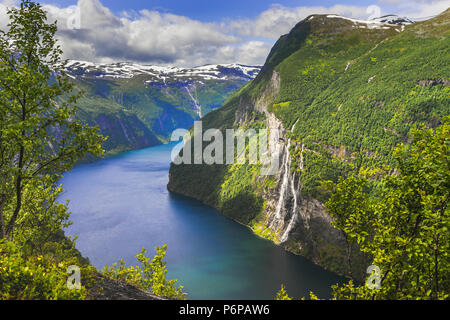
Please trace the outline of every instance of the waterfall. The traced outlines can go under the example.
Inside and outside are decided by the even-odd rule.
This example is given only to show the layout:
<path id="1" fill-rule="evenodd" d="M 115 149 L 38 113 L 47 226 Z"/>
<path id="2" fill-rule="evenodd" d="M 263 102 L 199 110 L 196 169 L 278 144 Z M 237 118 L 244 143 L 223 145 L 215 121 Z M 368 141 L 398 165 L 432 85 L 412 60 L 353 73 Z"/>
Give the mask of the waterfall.
<path id="1" fill-rule="evenodd" d="M 298 206 L 297 197 L 298 190 L 295 189 L 295 172 L 294 174 L 291 181 L 291 191 L 293 195 L 294 200 L 293 213 L 290 221 L 288 225 L 288 226 L 283 234 L 280 239 L 280 242 L 285 242 L 287 239 L 291 230 L 292 230 L 296 221 L 298 217 L 297 206 Z"/>
<path id="2" fill-rule="evenodd" d="M 276 220 L 281 218 L 281 210 L 284 203 L 284 200 L 289 180 L 290 164 L 289 147 L 290 149 L 290 140 L 288 140 L 288 143 L 286 147 L 285 158 L 284 167 L 284 171 L 282 183 L 280 191 L 280 196 L 277 205 L 275 216 L 276 219 L 273 219 L 271 224 L 270 226 L 271 228 L 273 224 Z"/>
<path id="3" fill-rule="evenodd" d="M 200 119 L 201 118 L 202 118 L 201 106 L 196 98 L 194 98 L 194 97 L 189 89 L 189 86 L 186 86 L 185 88 L 193 102 L 194 102 L 194 107 Z M 196 92 L 196 88 L 194 84 L 195 96 L 197 96 Z"/>
<path id="4" fill-rule="evenodd" d="M 288 188 L 289 186 L 293 197 L 293 204 L 292 215 L 287 227 L 283 233 L 280 239 L 281 243 L 286 241 L 290 233 L 294 227 L 296 222 L 298 218 L 298 197 L 300 184 L 300 180 L 296 189 L 295 184 L 296 174 L 293 175 L 291 180 L 290 171 L 290 159 L 291 159 L 289 151 L 291 143 L 289 138 L 285 151 L 284 173 L 278 201 L 275 214 L 275 218 L 270 225 L 271 229 L 275 221 L 281 220 L 281 212 L 287 196 Z M 302 143 L 302 151 L 300 161 L 300 169 L 303 170 L 303 156 L 304 146 Z M 297 120 L 292 127 L 290 131 L 294 130 L 298 120 Z"/>

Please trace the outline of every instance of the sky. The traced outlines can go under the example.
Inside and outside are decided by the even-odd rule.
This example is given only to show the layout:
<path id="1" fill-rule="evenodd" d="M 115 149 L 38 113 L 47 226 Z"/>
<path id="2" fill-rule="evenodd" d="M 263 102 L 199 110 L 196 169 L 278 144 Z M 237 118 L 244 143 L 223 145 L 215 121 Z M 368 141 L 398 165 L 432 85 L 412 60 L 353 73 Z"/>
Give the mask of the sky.
<path id="1" fill-rule="evenodd" d="M 259 65 L 263 64 L 272 46 L 281 35 L 288 33 L 293 26 L 311 14 L 337 14 L 351 18 L 367 19 L 387 14 L 396 14 L 413 18 L 424 18 L 436 15 L 450 7 L 450 0 L 274 0 L 117 0 L 40 0 L 47 13 L 50 21 L 58 20 L 58 37 L 64 51 L 64 58 L 102 63 L 108 63 L 126 61 L 144 64 L 187 67 L 208 64 L 238 63 L 250 65 Z M 7 22 L 6 7 L 17 6 L 18 0 L 0 0 L 0 28 L 5 30 Z"/>

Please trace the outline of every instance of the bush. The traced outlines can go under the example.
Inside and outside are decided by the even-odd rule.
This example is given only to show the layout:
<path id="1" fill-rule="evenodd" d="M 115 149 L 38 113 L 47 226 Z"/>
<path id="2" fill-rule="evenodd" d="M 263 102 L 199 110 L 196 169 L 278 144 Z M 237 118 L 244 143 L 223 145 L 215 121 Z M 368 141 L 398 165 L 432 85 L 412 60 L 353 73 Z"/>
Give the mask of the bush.
<path id="1" fill-rule="evenodd" d="M 82 300 L 86 299 L 87 291 L 85 287 L 81 285 L 81 289 L 75 289 L 71 290 L 67 286 L 68 275 L 66 271 L 68 266 L 73 265 L 77 265 L 78 261 L 74 258 L 59 262 L 48 258 L 44 256 L 28 256 L 23 253 L 18 246 L 10 242 L 2 240 L 0 243 L 0 300 Z M 89 281 L 92 277 L 94 268 L 90 266 L 81 268 L 82 278 Z"/>
<path id="2" fill-rule="evenodd" d="M 113 279 L 123 280 L 131 284 L 139 287 L 145 290 L 150 290 L 156 295 L 171 298 L 180 299 L 184 300 L 187 293 L 182 292 L 183 286 L 176 287 L 177 280 L 167 280 L 166 277 L 167 271 L 164 259 L 167 249 L 167 245 L 163 245 L 162 247 L 156 247 L 157 254 L 151 259 L 145 256 L 146 252 L 146 248 L 142 248 L 140 253 L 136 255 L 136 259 L 140 262 L 141 266 L 131 266 L 127 268 L 125 266 L 125 261 L 120 258 L 118 266 L 116 262 L 111 266 L 105 266 L 103 270 L 104 275 Z"/>

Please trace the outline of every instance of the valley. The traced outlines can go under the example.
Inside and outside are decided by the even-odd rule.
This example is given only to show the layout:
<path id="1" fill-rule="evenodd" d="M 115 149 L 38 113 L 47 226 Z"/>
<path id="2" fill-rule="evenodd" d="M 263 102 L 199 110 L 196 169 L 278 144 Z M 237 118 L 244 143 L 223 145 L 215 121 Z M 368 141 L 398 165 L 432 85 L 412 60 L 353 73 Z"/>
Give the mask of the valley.
<path id="1" fill-rule="evenodd" d="M 193 122 L 220 106 L 233 92 L 258 75 L 260 68 L 235 64 L 223 65 L 210 65 L 192 68 L 182 68 L 138 65 L 131 63 L 97 64 L 80 61 L 69 61 L 66 67 L 68 75 L 76 84 L 76 89 L 85 91 L 78 103 L 79 109 L 77 115 L 79 119 L 92 126 L 98 126 L 103 135 L 109 137 L 104 146 L 107 155 L 117 154 L 124 151 L 137 149 L 156 145 L 168 142 L 171 134 L 177 128 L 189 128 Z"/>
<path id="2" fill-rule="evenodd" d="M 448 0 L 424 1 L 381 1 L 367 7 L 357 2 L 296 6 L 286 0 L 276 3 L 214 2 L 164 2 L 165 8 L 131 1 L 69 0 L 63 4 L 25 0 L 0 2 L 0 214 L 0 300 L 152 300 L 151 313 L 182 316 L 250 315 L 255 314 L 280 319 L 282 310 L 297 315 L 309 300 L 448 300 L 450 296 L 450 207 L 450 11 Z M 185 300 L 302 300 L 289 303 L 181 302 Z"/>

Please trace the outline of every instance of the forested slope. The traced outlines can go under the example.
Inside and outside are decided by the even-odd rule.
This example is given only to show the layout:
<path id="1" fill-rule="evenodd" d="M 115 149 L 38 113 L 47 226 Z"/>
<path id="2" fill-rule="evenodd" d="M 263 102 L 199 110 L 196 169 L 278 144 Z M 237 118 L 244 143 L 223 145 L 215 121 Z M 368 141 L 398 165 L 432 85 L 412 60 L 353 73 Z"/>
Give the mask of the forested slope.
<path id="1" fill-rule="evenodd" d="M 279 129 L 284 135 L 274 147 L 280 155 L 280 168 L 275 176 L 260 176 L 260 165 L 171 165 L 169 189 L 201 200 L 217 208 L 226 215 L 251 227 L 255 232 L 284 246 L 289 250 L 303 255 L 324 267 L 343 274 L 349 274 L 347 264 L 343 262 L 346 256 L 345 241 L 341 233 L 331 226 L 331 219 L 322 204 L 330 197 L 324 186 L 326 180 L 336 182 L 338 178 L 363 172 L 369 168 L 382 168 L 392 163 L 392 152 L 397 143 L 408 142 L 408 133 L 414 124 L 422 123 L 434 129 L 450 111 L 449 87 L 450 71 L 450 46 L 449 35 L 450 9 L 433 19 L 407 26 L 358 21 L 331 15 L 313 15 L 302 21 L 276 43 L 259 75 L 230 98 L 221 108 L 203 117 L 203 129 L 214 128 L 260 128 Z M 365 258 L 353 250 L 353 275 L 360 280 L 365 272 Z"/>

